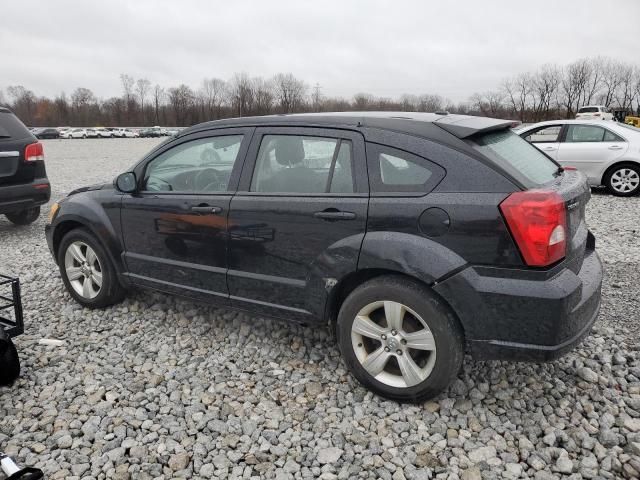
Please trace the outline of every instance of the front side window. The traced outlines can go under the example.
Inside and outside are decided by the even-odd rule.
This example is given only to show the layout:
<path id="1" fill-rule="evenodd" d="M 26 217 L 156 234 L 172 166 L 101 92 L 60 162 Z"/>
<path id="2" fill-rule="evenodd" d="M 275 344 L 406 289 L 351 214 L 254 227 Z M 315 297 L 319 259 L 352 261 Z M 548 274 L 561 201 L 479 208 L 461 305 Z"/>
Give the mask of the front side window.
<path id="1" fill-rule="evenodd" d="M 528 134 L 523 138 L 527 141 L 533 143 L 553 143 L 559 141 L 559 137 L 561 130 L 561 125 L 553 125 L 534 130 Z"/>
<path id="2" fill-rule="evenodd" d="M 145 173 L 143 190 L 149 191 L 194 193 L 211 192 L 223 192 L 228 189 L 230 177 L 242 143 L 243 135 L 230 135 L 213 137 L 194 140 L 180 144 L 162 153 L 148 164 Z"/>
<path id="3" fill-rule="evenodd" d="M 262 139 L 251 184 L 251 192 L 278 193 L 354 193 L 352 158 L 352 141 L 333 138 L 291 135 L 264 135 Z"/>
<path id="4" fill-rule="evenodd" d="M 565 142 L 571 143 L 592 142 L 602 142 L 605 133 L 605 129 L 599 126 L 587 125 L 568 125 Z"/>

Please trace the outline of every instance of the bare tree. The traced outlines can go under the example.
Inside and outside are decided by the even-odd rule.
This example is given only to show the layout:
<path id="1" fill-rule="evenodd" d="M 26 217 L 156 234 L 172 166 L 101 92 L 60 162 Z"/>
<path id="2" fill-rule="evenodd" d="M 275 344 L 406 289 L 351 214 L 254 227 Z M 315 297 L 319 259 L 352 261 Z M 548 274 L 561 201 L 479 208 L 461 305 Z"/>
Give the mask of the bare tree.
<path id="1" fill-rule="evenodd" d="M 227 96 L 227 86 L 224 80 L 217 78 L 204 78 L 200 92 L 203 103 L 206 119 L 216 119 L 220 118 L 221 108 Z"/>
<path id="2" fill-rule="evenodd" d="M 244 115 L 250 114 L 253 106 L 254 98 L 254 94 L 252 82 L 246 73 L 236 73 L 229 83 L 229 88 L 232 106 L 237 115 L 241 117 Z"/>
<path id="3" fill-rule="evenodd" d="M 533 112 L 534 116 L 533 121 L 539 121 L 548 118 L 553 102 L 557 102 L 557 97 L 561 79 L 561 72 L 555 65 L 545 65 L 537 72 L 532 76 L 533 104 Z"/>
<path id="4" fill-rule="evenodd" d="M 125 74 L 120 74 L 120 78 L 123 89 L 123 98 L 125 102 L 126 107 L 126 111 L 127 121 L 130 121 L 131 112 L 133 109 L 133 95 L 134 79 L 132 76 Z"/>
<path id="5" fill-rule="evenodd" d="M 144 106 L 146 97 L 149 92 L 151 86 L 151 82 L 148 79 L 144 78 L 142 79 L 138 79 L 136 83 L 135 90 L 138 97 L 140 101 L 140 105 L 142 120 L 143 125 L 145 121 Z"/>
<path id="6" fill-rule="evenodd" d="M 353 98 L 353 108 L 358 111 L 362 111 L 371 109 L 371 107 L 375 100 L 374 96 L 370 94 L 366 93 L 357 93 Z"/>
<path id="7" fill-rule="evenodd" d="M 307 88 L 306 84 L 289 73 L 288 74 L 280 73 L 274 77 L 272 82 L 281 113 L 288 113 L 299 110 L 303 103 L 306 94 Z"/>
<path id="8" fill-rule="evenodd" d="M 313 91 L 311 96 L 312 98 L 312 103 L 313 111 L 318 112 L 320 111 L 321 105 L 323 101 L 323 96 L 321 92 L 321 87 L 319 83 L 316 83 L 313 88 Z"/>
<path id="9" fill-rule="evenodd" d="M 509 80 L 504 81 L 502 87 L 514 114 L 517 115 L 520 121 L 524 122 L 526 118 L 526 112 L 531 100 L 532 90 L 532 86 L 531 75 L 528 73 L 523 73 Z"/>
<path id="10" fill-rule="evenodd" d="M 154 116 L 155 120 L 154 124 L 160 124 L 160 108 L 164 101 L 166 95 L 164 89 L 159 85 L 157 83 L 153 89 Z"/>
<path id="11" fill-rule="evenodd" d="M 174 113 L 177 126 L 183 126 L 187 124 L 188 111 L 193 102 L 194 96 L 193 92 L 189 86 L 182 84 L 179 86 L 174 88 L 170 88 L 168 96 L 169 97 L 169 101 Z"/>

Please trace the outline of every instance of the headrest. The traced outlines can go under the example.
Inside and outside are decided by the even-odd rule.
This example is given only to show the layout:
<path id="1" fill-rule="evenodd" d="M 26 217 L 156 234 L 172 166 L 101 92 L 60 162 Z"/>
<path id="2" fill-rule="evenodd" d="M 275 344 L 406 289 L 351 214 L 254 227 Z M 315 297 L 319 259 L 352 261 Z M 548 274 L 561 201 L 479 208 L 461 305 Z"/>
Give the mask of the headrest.
<path id="1" fill-rule="evenodd" d="M 305 153 L 302 139 L 297 136 L 281 136 L 277 141 L 275 151 L 275 156 L 278 163 L 285 166 L 292 166 L 301 163 L 305 157 Z"/>

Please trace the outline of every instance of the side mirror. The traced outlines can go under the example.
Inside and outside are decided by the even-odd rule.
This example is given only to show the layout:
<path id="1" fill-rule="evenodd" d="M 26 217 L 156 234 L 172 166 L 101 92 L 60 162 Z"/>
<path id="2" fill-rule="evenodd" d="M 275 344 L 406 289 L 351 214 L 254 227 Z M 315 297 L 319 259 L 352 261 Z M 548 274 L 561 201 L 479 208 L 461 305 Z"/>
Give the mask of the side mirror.
<path id="1" fill-rule="evenodd" d="M 123 193 L 134 193 L 137 189 L 137 181 L 135 173 L 131 172 L 121 173 L 116 179 L 115 182 L 115 186 L 117 190 Z"/>

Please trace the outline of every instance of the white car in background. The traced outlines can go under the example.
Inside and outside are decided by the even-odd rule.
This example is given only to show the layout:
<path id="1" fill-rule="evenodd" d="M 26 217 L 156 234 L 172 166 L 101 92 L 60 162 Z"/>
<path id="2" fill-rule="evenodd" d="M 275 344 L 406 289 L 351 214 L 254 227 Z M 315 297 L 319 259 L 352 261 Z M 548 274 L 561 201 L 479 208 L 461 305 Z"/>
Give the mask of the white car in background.
<path id="1" fill-rule="evenodd" d="M 70 128 L 61 128 L 59 129 L 58 129 L 60 136 L 60 138 L 66 139 L 71 138 L 71 133 L 72 129 Z"/>
<path id="2" fill-rule="evenodd" d="M 589 106 L 584 106 L 579 108 L 575 118 L 581 120 L 607 120 L 614 121 L 614 116 L 607 107 L 601 105 Z"/>
<path id="3" fill-rule="evenodd" d="M 86 129 L 80 128 L 74 128 L 69 131 L 69 136 L 66 138 L 75 138 L 73 139 L 82 138 L 87 138 L 87 133 Z"/>
<path id="4" fill-rule="evenodd" d="M 105 128 L 96 128 L 95 130 L 99 138 L 112 138 L 114 133 L 110 130 Z"/>
<path id="5" fill-rule="evenodd" d="M 85 130 L 86 132 L 86 138 L 98 138 L 99 136 L 99 135 L 96 129 L 89 128 Z"/>
<path id="6" fill-rule="evenodd" d="M 140 136 L 135 132 L 129 129 L 125 128 L 117 128 L 113 130 L 113 134 L 115 137 L 122 138 L 132 138 Z"/>
<path id="7" fill-rule="evenodd" d="M 583 172 L 592 186 L 606 186 L 613 195 L 620 196 L 631 196 L 640 193 L 640 129 L 632 126 L 616 122 L 609 122 L 578 120 L 559 120 L 543 122 L 516 129 L 516 133 L 563 166 L 575 168 Z"/>

